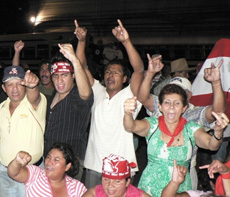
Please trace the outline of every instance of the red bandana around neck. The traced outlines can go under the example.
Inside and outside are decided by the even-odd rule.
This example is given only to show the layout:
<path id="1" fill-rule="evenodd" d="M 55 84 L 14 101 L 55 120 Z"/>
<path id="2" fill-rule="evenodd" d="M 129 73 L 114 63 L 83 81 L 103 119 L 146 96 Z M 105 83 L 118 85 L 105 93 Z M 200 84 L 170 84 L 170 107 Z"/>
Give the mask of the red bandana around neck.
<path id="1" fill-rule="evenodd" d="M 180 117 L 180 119 L 176 129 L 175 130 L 173 134 L 171 134 L 166 125 L 164 120 L 164 116 L 160 116 L 159 119 L 159 129 L 165 134 L 171 137 L 171 139 L 167 145 L 167 147 L 170 147 L 174 140 L 174 136 L 175 137 L 183 130 L 184 126 L 187 122 L 183 117 Z"/>

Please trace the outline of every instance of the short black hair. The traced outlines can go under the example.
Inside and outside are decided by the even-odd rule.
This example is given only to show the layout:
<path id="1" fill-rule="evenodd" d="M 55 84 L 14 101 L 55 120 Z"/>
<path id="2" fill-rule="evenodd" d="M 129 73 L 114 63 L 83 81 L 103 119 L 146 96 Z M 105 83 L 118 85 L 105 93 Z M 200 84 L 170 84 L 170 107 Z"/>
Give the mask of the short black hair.
<path id="1" fill-rule="evenodd" d="M 49 152 L 53 149 L 57 149 L 62 152 L 63 156 L 64 157 L 66 161 L 66 165 L 70 163 L 72 164 L 70 168 L 70 169 L 65 173 L 69 176 L 73 178 L 78 174 L 79 168 L 79 159 L 76 157 L 75 156 L 72 148 L 69 144 L 61 143 L 56 143 L 52 145 L 49 151 Z"/>
<path id="2" fill-rule="evenodd" d="M 179 86 L 175 84 L 169 84 L 165 86 L 161 89 L 159 96 L 159 103 L 162 105 L 165 95 L 172 94 L 177 94 L 181 96 L 183 105 L 184 107 L 188 104 L 187 101 L 187 94 L 185 90 Z"/>

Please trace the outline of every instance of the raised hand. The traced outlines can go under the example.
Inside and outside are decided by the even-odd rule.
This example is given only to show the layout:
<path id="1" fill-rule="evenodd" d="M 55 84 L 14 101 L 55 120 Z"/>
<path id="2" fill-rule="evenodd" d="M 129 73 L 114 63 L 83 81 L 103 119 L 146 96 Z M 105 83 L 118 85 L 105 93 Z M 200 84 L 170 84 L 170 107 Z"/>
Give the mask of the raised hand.
<path id="1" fill-rule="evenodd" d="M 121 42 L 125 42 L 125 41 L 129 40 L 129 35 L 127 31 L 124 27 L 120 19 L 117 20 L 117 21 L 119 25 L 112 30 L 113 35 L 115 36 L 117 40 Z"/>
<path id="2" fill-rule="evenodd" d="M 129 98 L 125 101 L 124 106 L 124 110 L 125 114 L 132 115 L 135 110 L 137 106 L 137 97 L 132 97 L 134 98 Z"/>
<path id="3" fill-rule="evenodd" d="M 148 72 L 156 74 L 154 73 L 156 73 L 162 70 L 164 66 L 164 64 L 162 62 L 162 56 L 160 55 L 156 57 L 152 58 L 151 58 L 150 54 L 147 54 L 148 62 L 149 60 L 148 67 Z"/>
<path id="4" fill-rule="evenodd" d="M 20 40 L 21 41 L 16 41 L 14 45 L 14 48 L 15 52 L 20 52 L 24 47 L 24 42 Z"/>
<path id="5" fill-rule="evenodd" d="M 36 87 L 39 81 L 39 78 L 29 70 L 27 70 L 26 74 L 25 72 L 25 76 L 24 78 L 21 82 L 21 85 L 23 85 L 29 88 L 33 88 Z"/>
<path id="6" fill-rule="evenodd" d="M 85 41 L 86 40 L 87 30 L 85 27 L 80 27 L 76 19 L 74 22 L 75 24 L 75 28 L 76 26 L 74 33 L 79 41 Z"/>
<path id="7" fill-rule="evenodd" d="M 218 160 L 215 160 L 210 164 L 198 167 L 201 169 L 208 169 L 208 174 L 210 178 L 214 178 L 214 174 L 217 173 L 223 174 L 228 173 L 230 173 L 230 169 L 224 164 Z"/>
<path id="8" fill-rule="evenodd" d="M 21 152 L 17 152 L 19 153 L 17 154 L 15 159 L 17 162 L 18 163 L 22 166 L 24 166 L 28 164 L 31 160 L 31 155 L 28 153 L 23 151 L 19 151 Z"/>
<path id="9" fill-rule="evenodd" d="M 58 45 L 60 48 L 60 52 L 69 60 L 73 63 L 73 62 L 77 60 L 77 58 L 74 51 L 73 46 L 70 44 L 58 44 Z"/>
<path id="10" fill-rule="evenodd" d="M 216 119 L 216 123 L 214 127 L 214 131 L 216 135 L 217 132 L 219 135 L 222 135 L 223 131 L 224 128 L 228 125 L 229 121 L 228 116 L 227 118 L 226 114 L 222 113 L 218 113 L 212 112 L 212 114 Z"/>
<path id="11" fill-rule="evenodd" d="M 207 79 L 207 81 L 212 83 L 219 82 L 220 82 L 220 68 L 223 62 L 223 60 L 222 58 L 216 67 L 215 66 L 213 62 L 211 63 L 211 67 L 209 68 L 205 68 L 204 73 L 204 77 L 206 81 Z"/>
<path id="12" fill-rule="evenodd" d="M 176 164 L 176 160 L 174 160 L 174 164 L 173 168 L 172 179 L 173 182 L 181 184 L 185 179 L 185 177 L 187 172 L 187 168 L 183 166 L 178 165 Z"/>

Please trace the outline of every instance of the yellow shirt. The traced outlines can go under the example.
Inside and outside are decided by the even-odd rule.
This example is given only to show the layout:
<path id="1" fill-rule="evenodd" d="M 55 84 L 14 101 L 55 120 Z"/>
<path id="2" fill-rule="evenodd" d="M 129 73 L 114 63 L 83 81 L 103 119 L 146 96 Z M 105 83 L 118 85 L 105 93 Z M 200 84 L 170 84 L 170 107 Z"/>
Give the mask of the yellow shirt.
<path id="1" fill-rule="evenodd" d="M 41 100 L 36 110 L 32 106 L 28 100 L 26 95 L 19 105 L 15 110 L 11 117 L 9 108 L 10 100 L 8 97 L 6 101 L 3 101 L 0 105 L 0 162 L 7 167 L 9 163 L 15 158 L 17 153 L 22 150 L 28 152 L 32 157 L 30 164 L 36 163 L 41 157 L 43 155 L 44 143 L 45 120 L 46 114 L 46 106 L 47 104 L 45 96 L 41 93 Z"/>

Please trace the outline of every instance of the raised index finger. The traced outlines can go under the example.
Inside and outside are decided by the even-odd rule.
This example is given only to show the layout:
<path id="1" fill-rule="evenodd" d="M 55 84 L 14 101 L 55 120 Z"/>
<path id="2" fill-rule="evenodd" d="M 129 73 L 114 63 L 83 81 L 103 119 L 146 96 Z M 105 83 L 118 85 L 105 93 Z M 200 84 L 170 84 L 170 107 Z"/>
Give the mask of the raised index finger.
<path id="1" fill-rule="evenodd" d="M 117 21 L 119 25 L 119 26 L 123 27 L 123 25 L 120 19 L 117 20 Z"/>
<path id="2" fill-rule="evenodd" d="M 75 26 L 78 27 L 79 27 L 77 20 L 74 20 Z"/>
<path id="3" fill-rule="evenodd" d="M 223 62 L 223 59 L 221 59 L 217 66 L 217 68 L 220 68 Z"/>

